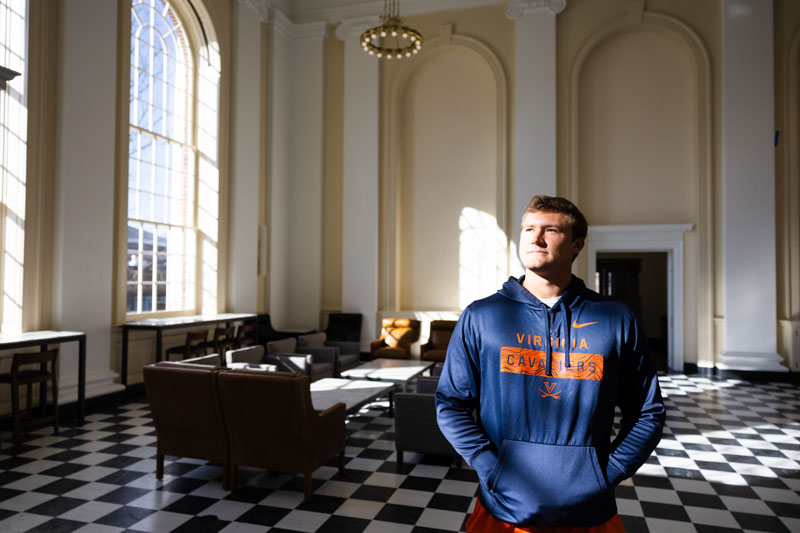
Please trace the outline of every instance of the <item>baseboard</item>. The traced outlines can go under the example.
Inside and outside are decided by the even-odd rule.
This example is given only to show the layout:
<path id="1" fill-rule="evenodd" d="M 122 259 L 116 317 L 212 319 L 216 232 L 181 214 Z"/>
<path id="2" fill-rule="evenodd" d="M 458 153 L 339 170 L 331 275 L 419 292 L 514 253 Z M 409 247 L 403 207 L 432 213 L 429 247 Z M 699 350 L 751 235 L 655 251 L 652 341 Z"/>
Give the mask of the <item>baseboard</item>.
<path id="1" fill-rule="evenodd" d="M 146 396 L 143 382 L 130 386 L 125 390 L 85 399 L 84 414 L 87 415 L 96 412 L 115 408 L 131 401 L 139 399 L 146 402 Z M 59 416 L 59 426 L 65 428 L 77 426 L 78 405 L 76 401 L 59 406 L 58 412 Z M 9 413 L 0 417 L 0 430 L 11 430 L 12 426 L 11 414 Z M 43 423 L 41 427 L 53 424 L 51 423 Z M 32 427 L 39 427 L 37 424 Z M 51 408 L 50 403 L 47 408 Z M 36 406 L 33 411 L 36 412 Z"/>
<path id="2" fill-rule="evenodd" d="M 755 382 L 765 382 L 800 383 L 800 372 L 779 372 L 757 371 L 729 370 L 725 370 L 717 369 L 717 377 L 724 379 L 740 379 Z"/>
<path id="3" fill-rule="evenodd" d="M 696 376 L 707 378 L 730 379 L 740 379 L 748 381 L 761 382 L 800 383 L 800 372 L 777 372 L 755 371 L 731 370 L 725 370 L 714 367 L 699 367 L 693 363 L 685 363 L 683 372 L 681 374 Z"/>

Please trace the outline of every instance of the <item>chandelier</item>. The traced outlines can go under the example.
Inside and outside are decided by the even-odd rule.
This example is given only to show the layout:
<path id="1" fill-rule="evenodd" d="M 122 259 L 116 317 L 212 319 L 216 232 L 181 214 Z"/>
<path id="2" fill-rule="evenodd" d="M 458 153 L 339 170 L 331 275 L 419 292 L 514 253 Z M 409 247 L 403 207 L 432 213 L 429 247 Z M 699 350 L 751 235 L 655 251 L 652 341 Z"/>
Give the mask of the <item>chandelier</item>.
<path id="1" fill-rule="evenodd" d="M 365 52 L 378 57 L 387 59 L 409 57 L 418 53 L 421 48 L 423 39 L 420 33 L 403 25 L 403 21 L 399 16 L 398 0 L 384 0 L 384 13 L 381 25 L 366 30 L 360 37 L 360 41 Z"/>

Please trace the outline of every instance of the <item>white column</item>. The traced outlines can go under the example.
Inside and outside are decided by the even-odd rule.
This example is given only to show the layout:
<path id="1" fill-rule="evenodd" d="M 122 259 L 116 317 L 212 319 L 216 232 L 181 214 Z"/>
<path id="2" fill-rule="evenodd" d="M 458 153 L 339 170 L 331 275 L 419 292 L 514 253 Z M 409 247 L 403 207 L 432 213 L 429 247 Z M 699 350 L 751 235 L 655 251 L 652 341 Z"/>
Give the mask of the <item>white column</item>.
<path id="1" fill-rule="evenodd" d="M 368 351 L 369 341 L 376 338 L 376 327 L 378 280 L 379 166 L 379 60 L 363 51 L 359 43 L 360 32 L 375 24 L 376 20 L 373 16 L 368 23 L 343 22 L 336 30 L 337 37 L 345 43 L 344 76 L 343 200 L 342 247 L 342 311 L 347 312 L 360 312 L 364 317 L 361 338 L 361 351 Z"/>
<path id="2" fill-rule="evenodd" d="M 259 203 L 259 155 L 262 138 L 260 134 L 261 98 L 261 24 L 267 21 L 267 14 L 240 1 L 233 4 L 235 16 L 234 21 L 233 85 L 231 145 L 231 170 L 229 212 L 228 299 L 227 310 L 233 312 L 256 312 L 258 303 Z"/>
<path id="3" fill-rule="evenodd" d="M 270 158 L 270 310 L 272 322 L 277 329 L 315 329 L 319 327 L 322 275 L 322 218 L 324 93 L 324 42 L 327 35 L 327 23 L 294 24 L 278 10 L 271 10 L 268 25 L 272 31 L 270 90 L 271 98 L 268 139 Z"/>
<path id="4" fill-rule="evenodd" d="M 723 231 L 724 349 L 717 367 L 725 370 L 787 371 L 777 350 L 774 124 L 773 0 L 725 0 L 723 6 L 723 106 L 722 115 Z"/>
<path id="5" fill-rule="evenodd" d="M 113 382 L 117 375 L 110 370 L 112 299 L 115 175 L 115 134 L 116 98 L 117 3 L 77 0 L 63 4 L 60 21 L 59 62 L 60 66 L 57 144 L 58 148 L 54 200 L 53 329 L 84 331 L 87 335 L 86 358 L 86 398 L 122 390 L 122 386 Z M 78 350 L 75 342 L 59 346 L 59 402 L 64 403 L 77 399 Z"/>
<path id="6" fill-rule="evenodd" d="M 512 0 L 506 6 L 506 15 L 515 21 L 515 82 L 513 174 L 511 227 L 516 228 L 520 221 L 526 205 L 532 195 L 537 194 L 556 195 L 556 16 L 566 8 L 566 0 Z M 510 234 L 516 237 L 517 231 Z"/>

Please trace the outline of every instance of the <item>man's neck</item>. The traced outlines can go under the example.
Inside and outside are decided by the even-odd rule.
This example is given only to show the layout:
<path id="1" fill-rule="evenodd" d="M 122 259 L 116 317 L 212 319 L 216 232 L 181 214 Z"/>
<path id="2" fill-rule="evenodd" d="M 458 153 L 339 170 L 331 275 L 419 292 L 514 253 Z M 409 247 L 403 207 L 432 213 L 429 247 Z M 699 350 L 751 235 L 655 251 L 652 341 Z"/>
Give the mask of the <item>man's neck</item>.
<path id="1" fill-rule="evenodd" d="M 550 278 L 546 278 L 536 274 L 526 269 L 526 273 L 523 282 L 523 287 L 540 300 L 559 297 L 562 295 L 571 281 L 571 273 L 567 272 L 566 275 Z"/>

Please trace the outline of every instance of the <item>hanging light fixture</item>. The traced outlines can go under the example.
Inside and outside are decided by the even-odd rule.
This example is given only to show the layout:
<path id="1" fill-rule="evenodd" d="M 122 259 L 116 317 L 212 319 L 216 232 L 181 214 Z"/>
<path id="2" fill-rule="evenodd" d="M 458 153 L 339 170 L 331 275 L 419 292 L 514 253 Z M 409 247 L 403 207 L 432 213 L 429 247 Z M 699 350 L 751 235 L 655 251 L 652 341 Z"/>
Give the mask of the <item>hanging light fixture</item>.
<path id="1" fill-rule="evenodd" d="M 418 53 L 421 48 L 423 39 L 420 33 L 403 25 L 403 21 L 399 16 L 399 9 L 398 0 L 384 0 L 384 14 L 380 25 L 369 29 L 361 34 L 360 41 L 365 52 L 378 57 L 387 59 L 409 57 Z"/>

